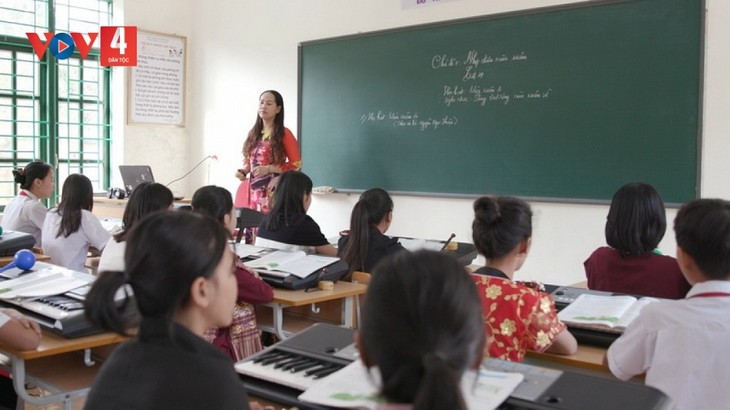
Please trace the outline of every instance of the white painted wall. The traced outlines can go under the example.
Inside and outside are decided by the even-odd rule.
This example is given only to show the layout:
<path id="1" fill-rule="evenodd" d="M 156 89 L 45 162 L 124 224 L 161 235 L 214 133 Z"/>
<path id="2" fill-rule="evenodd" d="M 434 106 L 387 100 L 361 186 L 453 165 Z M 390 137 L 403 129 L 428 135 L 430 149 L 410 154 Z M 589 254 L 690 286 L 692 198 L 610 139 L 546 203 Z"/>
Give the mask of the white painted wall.
<path id="1" fill-rule="evenodd" d="M 240 165 L 242 140 L 254 121 L 259 92 L 271 88 L 279 90 L 286 99 L 286 124 L 296 132 L 297 117 L 297 47 L 300 42 L 357 33 L 567 3 L 559 0 L 460 0 L 414 10 L 401 10 L 399 0 L 212 0 L 208 1 L 180 0 L 123 0 L 125 23 L 149 30 L 188 35 L 188 123 L 185 129 L 126 126 L 120 138 L 124 146 L 123 160 L 128 163 L 152 163 L 158 180 L 166 181 L 182 174 L 207 154 L 217 154 L 221 160 L 194 173 L 179 190 L 189 195 L 196 187 L 211 182 L 234 190 L 238 183 L 231 175 Z M 582 262 L 592 250 L 604 243 L 603 228 L 608 206 L 543 203 L 534 202 L 534 233 L 532 254 L 516 278 L 563 284 L 584 280 Z M 730 19 L 730 3 L 725 0 L 707 0 L 702 180 L 703 196 L 730 198 L 730 162 L 726 158 L 730 153 L 730 117 L 726 112 L 730 102 L 730 81 L 726 74 L 730 66 L 730 47 L 724 27 Z M 395 219 L 389 234 L 445 239 L 452 231 L 460 242 L 470 242 L 471 200 L 446 198 L 397 196 L 395 200 Z M 333 194 L 315 196 L 310 213 L 329 237 L 348 226 L 350 210 L 357 195 Z M 675 254 L 672 229 L 659 247 L 664 253 Z M 673 221 L 676 210 L 668 210 L 668 220 Z"/>

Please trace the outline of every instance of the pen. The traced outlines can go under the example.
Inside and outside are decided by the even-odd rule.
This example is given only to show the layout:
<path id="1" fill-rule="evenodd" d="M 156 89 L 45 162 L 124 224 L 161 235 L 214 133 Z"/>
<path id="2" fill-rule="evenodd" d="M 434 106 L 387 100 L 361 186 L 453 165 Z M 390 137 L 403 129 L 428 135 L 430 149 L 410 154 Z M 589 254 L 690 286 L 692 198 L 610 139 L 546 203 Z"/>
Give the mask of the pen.
<path id="1" fill-rule="evenodd" d="M 447 247 L 448 245 L 455 236 L 455 233 L 452 233 L 449 238 L 445 242 L 442 248 L 441 247 L 441 251 L 444 251 Z"/>

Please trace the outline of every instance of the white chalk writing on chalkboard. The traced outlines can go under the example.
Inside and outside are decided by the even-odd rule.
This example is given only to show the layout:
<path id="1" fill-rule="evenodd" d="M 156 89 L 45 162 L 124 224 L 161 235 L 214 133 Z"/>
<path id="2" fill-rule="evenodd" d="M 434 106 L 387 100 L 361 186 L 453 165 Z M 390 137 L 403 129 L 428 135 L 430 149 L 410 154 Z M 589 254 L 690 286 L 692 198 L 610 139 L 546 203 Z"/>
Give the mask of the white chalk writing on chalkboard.
<path id="1" fill-rule="evenodd" d="M 395 112 L 374 111 L 362 114 L 360 118 L 361 124 L 389 122 L 392 127 L 399 128 L 416 128 L 423 132 L 431 129 L 435 130 L 444 127 L 454 127 L 460 122 L 456 116 L 448 115 L 441 116 L 437 118 L 429 117 L 421 117 L 418 112 Z"/>
<path id="2" fill-rule="evenodd" d="M 461 83 L 468 82 L 472 85 L 443 85 L 443 104 L 449 107 L 455 104 L 474 104 L 484 107 L 488 104 L 496 104 L 507 105 L 514 101 L 542 100 L 550 98 L 552 89 L 548 87 L 528 90 L 507 90 L 503 85 L 478 85 L 477 82 L 488 80 L 494 81 L 488 77 L 487 67 L 492 64 L 500 64 L 507 63 L 522 64 L 528 61 L 528 55 L 523 51 L 512 54 L 502 54 L 494 55 L 481 53 L 477 50 L 468 50 L 463 58 L 453 55 L 441 53 L 433 56 L 431 60 L 431 69 L 440 70 L 455 68 L 463 69 L 458 74 Z"/>
<path id="3" fill-rule="evenodd" d="M 505 105 L 509 104 L 511 101 L 542 100 L 550 98 L 551 88 L 545 89 L 520 90 L 512 92 L 506 90 L 502 85 L 491 85 L 487 86 L 471 85 L 468 87 L 457 85 L 445 85 L 443 88 L 443 102 L 448 107 L 454 104 L 477 104 L 483 106 L 489 103 L 499 103 Z"/>

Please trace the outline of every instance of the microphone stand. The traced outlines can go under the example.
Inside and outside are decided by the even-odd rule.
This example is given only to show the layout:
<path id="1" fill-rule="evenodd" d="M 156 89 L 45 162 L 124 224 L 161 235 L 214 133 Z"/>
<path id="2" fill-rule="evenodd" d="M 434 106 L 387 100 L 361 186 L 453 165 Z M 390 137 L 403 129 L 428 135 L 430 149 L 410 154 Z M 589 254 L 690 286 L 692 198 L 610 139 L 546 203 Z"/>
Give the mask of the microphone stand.
<path id="1" fill-rule="evenodd" d="M 169 187 L 172 183 L 179 181 L 183 179 L 190 174 L 196 169 L 204 162 L 208 159 L 212 159 L 210 158 L 217 159 L 216 155 L 209 155 L 205 157 L 200 161 L 191 169 L 185 174 L 182 176 L 178 178 L 173 180 L 165 185 L 165 187 Z"/>

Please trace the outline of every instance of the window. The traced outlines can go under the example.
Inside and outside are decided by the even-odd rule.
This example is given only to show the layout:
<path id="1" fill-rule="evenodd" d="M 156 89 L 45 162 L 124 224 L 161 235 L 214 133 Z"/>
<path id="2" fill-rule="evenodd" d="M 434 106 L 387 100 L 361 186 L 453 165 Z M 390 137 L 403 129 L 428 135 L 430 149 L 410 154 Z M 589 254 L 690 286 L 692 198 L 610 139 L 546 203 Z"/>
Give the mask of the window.
<path id="1" fill-rule="evenodd" d="M 56 171 L 57 187 L 49 205 L 56 204 L 64 179 L 71 173 L 83 173 L 93 181 L 95 191 L 104 190 L 109 181 L 110 117 L 110 91 L 111 69 L 98 64 L 98 48 L 93 48 L 86 58 L 82 60 L 77 50 L 72 57 L 65 60 L 57 60 L 48 50 L 40 61 L 36 55 L 25 33 L 34 31 L 45 41 L 42 33 L 73 32 L 87 33 L 99 31 L 100 26 L 111 24 L 112 0 L 4 0 L 0 8 L 0 208 L 4 207 L 17 192 L 17 185 L 13 182 L 11 170 L 37 159 L 52 163 Z"/>

